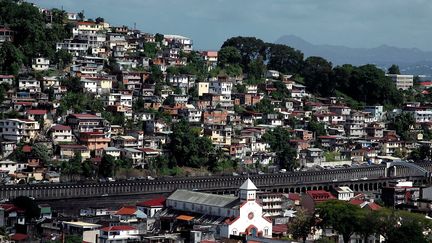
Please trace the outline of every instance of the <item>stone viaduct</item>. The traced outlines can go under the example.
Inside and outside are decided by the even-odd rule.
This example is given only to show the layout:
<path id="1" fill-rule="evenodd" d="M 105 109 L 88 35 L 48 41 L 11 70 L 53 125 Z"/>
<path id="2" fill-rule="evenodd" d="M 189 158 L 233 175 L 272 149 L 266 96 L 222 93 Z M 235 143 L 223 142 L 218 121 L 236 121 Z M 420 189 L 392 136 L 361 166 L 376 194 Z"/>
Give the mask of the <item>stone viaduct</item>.
<path id="1" fill-rule="evenodd" d="M 45 184 L 15 185 L 6 185 L 0 186 L 0 199 L 7 199 L 14 198 L 18 196 L 28 196 L 40 200 L 48 200 L 76 198 L 92 198 L 106 196 L 111 197 L 115 196 L 139 194 L 169 193 L 177 189 L 185 189 L 211 192 L 216 193 L 234 193 L 248 176 L 215 176 L 213 177 L 190 177 L 160 178 L 153 180 L 140 180 L 107 182 L 103 183 L 93 182 Z M 260 190 L 278 192 L 302 192 L 308 190 L 324 189 L 328 190 L 334 187 L 345 185 L 358 192 L 371 191 L 376 191 L 390 182 L 399 179 L 410 179 L 417 183 L 429 183 L 430 177 L 428 172 L 432 171 L 432 163 L 418 163 L 418 168 L 405 166 L 405 164 L 395 164 L 368 166 L 341 169 L 317 171 L 282 173 L 275 174 L 253 175 L 249 176 Z M 418 170 L 420 166 L 424 171 Z"/>

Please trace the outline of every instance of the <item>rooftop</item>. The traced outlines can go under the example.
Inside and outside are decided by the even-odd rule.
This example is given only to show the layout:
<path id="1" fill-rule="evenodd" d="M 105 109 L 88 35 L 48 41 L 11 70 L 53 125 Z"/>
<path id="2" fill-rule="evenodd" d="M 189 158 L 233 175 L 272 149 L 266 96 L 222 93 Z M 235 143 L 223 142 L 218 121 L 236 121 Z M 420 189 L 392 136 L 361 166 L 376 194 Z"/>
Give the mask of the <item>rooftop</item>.
<path id="1" fill-rule="evenodd" d="M 168 197 L 167 200 L 179 201 L 205 205 L 211 206 L 231 208 L 234 206 L 236 206 L 239 201 L 238 197 L 225 195 L 218 195 L 206 193 L 191 191 L 179 189 L 177 190 Z"/>

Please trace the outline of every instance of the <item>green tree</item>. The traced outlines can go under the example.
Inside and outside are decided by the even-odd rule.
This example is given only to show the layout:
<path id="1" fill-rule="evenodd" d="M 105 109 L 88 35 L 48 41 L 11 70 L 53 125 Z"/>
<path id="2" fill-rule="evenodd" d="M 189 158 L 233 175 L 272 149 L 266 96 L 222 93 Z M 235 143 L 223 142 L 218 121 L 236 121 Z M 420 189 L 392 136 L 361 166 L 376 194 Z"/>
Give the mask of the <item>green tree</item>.
<path id="1" fill-rule="evenodd" d="M 159 33 L 156 33 L 155 36 L 155 40 L 156 42 L 161 44 L 164 39 L 164 35 Z"/>
<path id="2" fill-rule="evenodd" d="M 288 130 L 280 127 L 275 128 L 275 129 L 267 131 L 262 137 L 263 141 L 269 144 L 272 151 L 276 153 L 278 163 L 280 167 L 285 169 L 292 170 L 297 167 L 296 160 L 296 155 L 297 157 L 296 151 L 289 143 L 290 138 L 290 134 Z"/>
<path id="3" fill-rule="evenodd" d="M 271 104 L 271 100 L 267 98 L 263 98 L 260 102 L 255 105 L 255 110 L 258 112 L 266 114 L 274 113 L 274 105 Z"/>
<path id="4" fill-rule="evenodd" d="M 376 217 L 376 212 L 374 211 L 364 209 L 359 211 L 358 217 L 356 219 L 358 228 L 356 229 L 356 233 L 363 237 L 364 242 L 368 242 L 368 238 L 373 235 L 377 234 L 379 232 L 378 227 L 380 222 L 379 221 L 378 217 Z"/>
<path id="5" fill-rule="evenodd" d="M 286 99 L 290 97 L 290 93 L 285 84 L 281 81 L 277 81 L 273 83 L 274 87 L 275 89 L 276 87 L 276 91 L 272 92 L 271 94 L 272 98 L 276 99 L 277 100 L 282 100 Z"/>
<path id="6" fill-rule="evenodd" d="M 413 124 L 415 124 L 415 120 L 412 114 L 410 113 L 401 113 L 395 117 L 393 121 L 392 121 L 388 124 L 389 128 L 395 130 L 398 135 L 401 136 L 401 139 L 406 140 L 412 139 L 411 132 L 410 134 L 410 129 Z"/>
<path id="7" fill-rule="evenodd" d="M 78 18 L 81 22 L 82 21 L 85 19 L 84 11 L 82 11 L 78 12 L 77 16 L 78 14 Z"/>
<path id="8" fill-rule="evenodd" d="M 229 47 L 233 47 L 237 49 L 240 53 L 241 57 L 241 67 L 245 73 L 249 74 L 250 68 L 255 69 L 253 72 L 253 76 L 256 76 L 257 71 L 255 70 L 260 70 L 266 49 L 266 44 L 261 40 L 254 37 L 242 37 L 233 37 L 227 40 L 223 43 L 222 48 Z M 258 59 L 261 58 L 261 60 Z"/>
<path id="9" fill-rule="evenodd" d="M 42 163 L 45 164 L 45 165 L 50 163 L 51 161 L 52 154 L 50 150 L 48 149 L 46 145 L 37 143 L 39 144 L 32 145 L 32 150 L 31 152 L 33 157 L 38 158 L 39 158 Z"/>
<path id="10" fill-rule="evenodd" d="M 54 58 L 52 61 L 54 65 L 55 64 L 59 66 L 58 67 L 59 69 L 63 69 L 67 66 L 72 63 L 72 55 L 66 51 L 64 50 L 59 50 L 55 53 Z"/>
<path id="11" fill-rule="evenodd" d="M 361 209 L 356 205 L 351 204 L 346 202 L 335 200 L 331 200 L 324 202 L 317 205 L 317 208 L 319 216 L 322 220 L 321 225 L 322 228 L 330 227 L 342 235 L 344 243 L 350 242 L 351 236 L 355 233 L 358 228 L 358 221 L 356 220 L 359 216 Z"/>
<path id="12" fill-rule="evenodd" d="M 293 74 L 298 73 L 301 71 L 303 64 L 303 59 L 304 57 L 302 52 L 294 49 L 288 46 L 279 44 L 268 44 L 268 56 L 267 58 L 268 62 L 267 67 L 272 70 L 276 70 L 283 73 L 289 74 Z"/>
<path id="13" fill-rule="evenodd" d="M 82 175 L 87 178 L 91 178 L 95 176 L 96 167 L 92 161 L 88 159 L 81 164 L 81 167 Z"/>
<path id="14" fill-rule="evenodd" d="M 95 21 L 97 24 L 104 23 L 105 22 L 104 18 L 100 17 L 97 17 L 95 20 Z"/>
<path id="15" fill-rule="evenodd" d="M 172 133 L 170 136 L 170 142 L 168 146 L 171 152 L 170 168 L 177 166 L 187 166 L 197 168 L 204 167 L 208 167 L 211 157 L 215 155 L 214 146 L 210 140 L 206 137 L 200 137 L 199 134 L 200 133 L 199 129 L 191 128 L 186 120 L 181 120 L 180 122 L 173 124 Z"/>
<path id="16" fill-rule="evenodd" d="M 101 162 L 99 166 L 99 175 L 103 177 L 111 177 L 115 175 L 116 163 L 115 159 L 113 156 L 104 154 L 101 160 Z"/>
<path id="17" fill-rule="evenodd" d="M 312 92 L 320 95 L 326 97 L 334 94 L 336 86 L 335 82 L 331 78 L 333 74 L 332 64 L 323 58 L 319 57 L 312 56 L 307 58 L 304 63 L 304 66 L 302 70 L 302 75 L 304 78 L 305 84 L 308 90 Z"/>
<path id="18" fill-rule="evenodd" d="M 315 218 L 304 210 L 298 210 L 295 217 L 293 219 L 288 225 L 289 230 L 292 235 L 293 239 L 301 239 L 305 243 L 308 236 L 311 232 L 313 226 L 315 226 Z"/>
<path id="19" fill-rule="evenodd" d="M 0 52 L 0 70 L 4 73 L 10 74 L 17 75 L 21 66 L 24 62 L 25 57 L 24 56 L 22 52 L 11 43 L 10 42 L 6 42 L 1 45 Z"/>
<path id="20" fill-rule="evenodd" d="M 35 200 L 25 196 L 19 196 L 12 200 L 13 205 L 24 210 L 25 212 L 25 216 L 28 221 L 34 220 L 39 218 L 40 216 L 40 209 L 35 201 Z"/>
<path id="21" fill-rule="evenodd" d="M 144 52 L 145 53 L 143 53 L 145 57 L 152 58 L 156 57 L 157 52 L 158 52 L 157 44 L 155 43 L 146 42 L 143 46 Z"/>
<path id="22" fill-rule="evenodd" d="M 430 147 L 427 145 L 421 145 L 420 147 L 413 150 L 412 151 L 409 157 L 411 159 L 415 161 L 419 161 L 428 159 L 432 158 L 432 155 Z"/>
<path id="23" fill-rule="evenodd" d="M 310 121 L 309 122 L 307 128 L 308 130 L 314 133 L 315 137 L 323 136 L 327 134 L 325 127 L 325 124 L 317 121 L 312 120 Z"/>
<path id="24" fill-rule="evenodd" d="M 233 65 L 240 64 L 242 57 L 239 50 L 236 48 L 232 46 L 226 46 L 228 47 L 223 47 L 219 50 L 218 55 L 218 65 L 222 68 L 224 68 L 229 65 Z"/>
<path id="25" fill-rule="evenodd" d="M 82 172 L 82 166 L 81 168 L 82 158 L 81 153 L 75 153 L 74 157 L 70 159 L 67 161 L 62 162 L 60 166 L 62 175 L 66 176 L 66 179 L 69 180 L 74 179 L 80 176 Z"/>
<path id="26" fill-rule="evenodd" d="M 390 74 L 401 74 L 400 71 L 399 66 L 395 64 L 394 64 L 392 65 L 388 68 L 388 69 L 387 73 Z"/>

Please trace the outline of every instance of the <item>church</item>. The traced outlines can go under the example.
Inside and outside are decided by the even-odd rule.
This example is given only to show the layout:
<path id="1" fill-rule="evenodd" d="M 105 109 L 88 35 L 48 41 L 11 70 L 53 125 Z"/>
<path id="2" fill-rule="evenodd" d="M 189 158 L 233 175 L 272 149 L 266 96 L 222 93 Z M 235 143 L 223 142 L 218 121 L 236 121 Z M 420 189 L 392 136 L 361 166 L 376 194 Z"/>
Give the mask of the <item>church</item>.
<path id="1" fill-rule="evenodd" d="M 177 219 L 190 219 L 191 221 L 195 218 L 202 218 L 206 216 L 214 218 L 213 224 L 217 225 L 220 238 L 228 238 L 232 235 L 238 236 L 247 235 L 270 238 L 272 237 L 272 221 L 263 216 L 263 209 L 261 204 L 257 202 L 256 197 L 257 188 L 251 180 L 247 179 L 240 187 L 238 196 L 226 195 L 220 195 L 184 190 L 177 190 L 170 195 L 166 201 L 166 207 L 183 213 L 187 215 L 179 215 Z"/>

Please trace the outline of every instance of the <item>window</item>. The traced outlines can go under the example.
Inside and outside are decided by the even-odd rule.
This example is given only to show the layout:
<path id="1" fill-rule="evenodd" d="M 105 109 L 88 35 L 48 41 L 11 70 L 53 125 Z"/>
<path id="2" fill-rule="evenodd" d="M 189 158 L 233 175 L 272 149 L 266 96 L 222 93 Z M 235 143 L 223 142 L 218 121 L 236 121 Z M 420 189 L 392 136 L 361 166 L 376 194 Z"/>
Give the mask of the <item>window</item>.
<path id="1" fill-rule="evenodd" d="M 264 235 L 269 235 L 269 231 L 268 233 L 269 229 L 267 228 L 268 227 L 264 228 Z"/>

